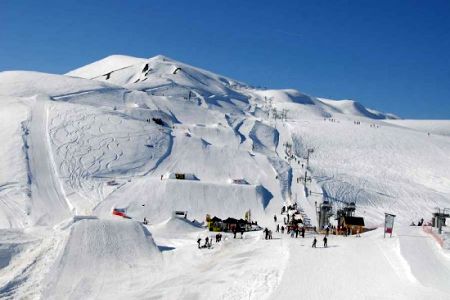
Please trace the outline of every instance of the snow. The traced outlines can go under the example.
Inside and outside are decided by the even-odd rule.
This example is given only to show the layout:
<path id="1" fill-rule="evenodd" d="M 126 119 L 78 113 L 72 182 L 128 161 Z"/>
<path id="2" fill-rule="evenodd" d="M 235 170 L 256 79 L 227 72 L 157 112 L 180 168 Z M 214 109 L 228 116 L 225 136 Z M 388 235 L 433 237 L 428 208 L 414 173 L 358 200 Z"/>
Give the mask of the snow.
<path id="1" fill-rule="evenodd" d="M 160 252 L 153 240 L 150 233 L 140 223 L 129 221 L 88 220 L 82 220 L 75 223 L 71 228 L 65 247 L 52 272 L 48 287 L 44 293 L 44 297 L 48 299 L 78 299 L 100 294 L 106 298 L 118 298 L 133 294 L 133 287 L 140 281 L 148 281 L 162 265 L 162 260 Z M 74 274 L 78 278 L 74 281 Z"/>
<path id="2" fill-rule="evenodd" d="M 0 72 L 0 269 L 0 298 L 11 299 L 275 299 L 286 298 L 319 299 L 404 299 L 449 299 L 450 253 L 419 227 L 406 226 L 423 217 L 428 221 L 435 207 L 448 207 L 450 202 L 450 120 L 400 120 L 394 115 L 367 108 L 353 100 L 335 100 L 313 97 L 292 89 L 275 90 L 254 88 L 241 82 L 159 55 L 148 59 L 114 55 L 62 75 L 23 71 Z M 248 210 L 259 225 L 275 231 L 274 214 L 282 223 L 281 206 L 297 203 L 303 220 L 308 227 L 318 226 L 315 207 L 325 200 L 332 201 L 335 212 L 346 202 L 356 202 L 356 215 L 364 217 L 367 227 L 375 229 L 356 237 L 329 236 L 329 248 L 321 248 L 323 236 L 309 231 L 304 239 L 274 232 L 274 240 L 264 240 L 262 231 L 246 232 L 243 237 L 226 232 L 221 243 L 213 242 L 211 249 L 197 249 L 196 239 L 215 238 L 205 227 L 205 215 L 242 219 Z M 385 212 L 397 214 L 393 237 L 384 239 L 381 228 Z M 125 209 L 128 219 L 112 215 L 113 208 Z M 188 211 L 186 219 L 173 216 L 175 211 Z M 310 248 L 314 235 L 320 240 L 318 249 Z M 304 185 L 304 174 L 311 180 Z M 177 178 L 176 174 L 185 174 L 185 179 Z"/>

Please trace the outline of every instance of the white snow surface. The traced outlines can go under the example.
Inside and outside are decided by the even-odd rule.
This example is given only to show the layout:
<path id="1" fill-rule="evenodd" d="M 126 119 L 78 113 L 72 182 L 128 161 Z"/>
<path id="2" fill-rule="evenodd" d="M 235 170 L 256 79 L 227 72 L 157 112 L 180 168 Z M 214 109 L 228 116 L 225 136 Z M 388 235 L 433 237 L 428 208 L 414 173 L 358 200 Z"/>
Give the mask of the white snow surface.
<path id="1" fill-rule="evenodd" d="M 148 59 L 114 55 L 62 75 L 23 71 L 0 72 L 0 282 L 0 299 L 408 299 L 450 299 L 450 253 L 419 227 L 406 226 L 423 217 L 428 221 L 435 207 L 450 207 L 450 120 L 401 120 L 394 115 L 367 108 L 353 100 L 338 101 L 310 96 L 292 89 L 279 90 L 254 88 L 243 83 L 160 55 Z M 275 232 L 275 226 L 282 223 L 281 206 L 297 203 L 305 223 L 317 226 L 316 206 L 324 200 L 332 201 L 335 211 L 346 202 L 356 202 L 356 215 L 364 216 L 367 227 L 376 229 L 356 237 L 329 236 L 329 248 L 322 248 L 322 236 L 308 231 L 305 238 L 294 238 Z M 261 231 L 238 234 L 225 233 L 222 242 L 213 244 L 211 249 L 197 249 L 196 239 L 215 238 L 205 227 L 205 215 L 242 219 L 248 210 L 259 225 L 274 230 L 274 240 L 265 240 Z M 383 238 L 382 226 L 385 212 L 397 214 L 393 238 Z M 115 208 L 124 210 L 129 219 L 111 214 Z M 173 216 L 175 211 L 187 211 L 187 219 Z M 310 248 L 314 235 L 318 238 L 319 248 Z M 306 173 L 310 178 L 305 189 L 301 179 Z M 307 149 L 313 149 L 307 166 Z M 150 224 L 142 225 L 145 217 Z"/>

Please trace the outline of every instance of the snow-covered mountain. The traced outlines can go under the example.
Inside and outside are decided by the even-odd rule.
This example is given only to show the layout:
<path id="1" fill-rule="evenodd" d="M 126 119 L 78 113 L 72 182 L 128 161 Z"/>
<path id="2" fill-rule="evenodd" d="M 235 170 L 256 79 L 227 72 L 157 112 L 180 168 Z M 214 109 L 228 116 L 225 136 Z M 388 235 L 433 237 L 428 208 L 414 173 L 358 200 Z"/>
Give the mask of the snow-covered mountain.
<path id="1" fill-rule="evenodd" d="M 148 59 L 113 55 L 62 75 L 23 71 L 0 72 L 0 227 L 5 236 L 0 239 L 0 297 L 60 298 L 136 298 L 154 291 L 153 296 L 174 299 L 187 294 L 193 299 L 206 297 L 228 276 L 239 274 L 240 266 L 231 256 L 243 254 L 247 265 L 241 272 L 267 272 L 266 282 L 254 277 L 244 291 L 229 289 L 230 298 L 266 297 L 276 290 L 287 260 L 273 261 L 265 248 L 256 241 L 241 246 L 242 254 L 225 248 L 214 254 L 229 263 L 230 269 L 219 276 L 219 271 L 209 271 L 210 277 L 219 277 L 208 289 L 200 283 L 208 276 L 191 277 L 174 286 L 168 284 L 181 269 L 164 261 L 165 253 L 179 260 L 183 270 L 199 270 L 190 259 L 194 257 L 207 266 L 212 258 L 199 256 L 195 249 L 187 250 L 188 257 L 166 249 L 184 249 L 200 235 L 205 234 L 202 228 L 172 217 L 174 211 L 187 211 L 189 219 L 203 222 L 206 214 L 227 217 L 243 218 L 246 211 L 251 210 L 252 217 L 265 226 L 272 226 L 274 213 L 278 215 L 282 206 L 297 203 L 312 226 L 317 226 L 316 207 L 325 200 L 331 201 L 337 210 L 344 202 L 356 202 L 358 215 L 363 215 L 369 228 L 383 223 L 384 212 L 394 212 L 402 225 L 431 214 L 434 207 L 450 207 L 450 121 L 424 121 L 400 120 L 397 116 L 367 108 L 355 101 L 318 98 L 290 89 L 280 90 L 258 89 L 241 82 L 159 55 Z M 149 219 L 152 225 L 149 229 L 132 221 L 119 220 L 111 213 L 113 208 L 123 208 L 133 220 Z M 184 291 L 187 285 L 198 285 L 208 290 L 204 296 Z M 244 251 L 253 251 L 268 262 L 262 266 Z M 284 257 L 290 249 L 270 246 L 271 252 Z M 140 277 L 151 271 L 151 286 Z M 138 268 L 133 279 L 126 268 Z M 310 179 L 305 187 L 302 182 L 305 172 Z M 117 282 L 121 282 L 127 286 L 116 292 Z M 94 216 L 99 219 L 82 219 L 80 215 Z M 71 274 L 82 273 L 81 279 L 75 280 Z M 111 274 L 118 274 L 117 279 L 107 278 Z M 99 273 L 89 270 L 95 264 Z M 421 295 L 429 295 L 428 291 L 420 290 Z M 180 174 L 188 180 L 177 180 Z M 108 279 L 96 278 L 98 274 Z"/>

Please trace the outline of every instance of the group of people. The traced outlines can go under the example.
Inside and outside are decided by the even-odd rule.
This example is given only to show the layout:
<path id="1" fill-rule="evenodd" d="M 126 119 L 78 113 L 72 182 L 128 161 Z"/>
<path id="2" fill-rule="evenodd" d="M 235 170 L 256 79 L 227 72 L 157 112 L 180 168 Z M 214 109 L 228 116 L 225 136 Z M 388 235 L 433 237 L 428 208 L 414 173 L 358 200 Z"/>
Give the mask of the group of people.
<path id="1" fill-rule="evenodd" d="M 424 219 L 422 218 L 418 221 L 417 226 L 422 226 L 424 222 Z M 411 224 L 411 226 L 416 226 L 414 222 L 414 220 Z"/>
<path id="2" fill-rule="evenodd" d="M 333 118 L 324 118 L 324 121 L 329 121 L 335 123 L 339 123 L 339 121 Z"/>
<path id="3" fill-rule="evenodd" d="M 222 239 L 222 234 L 221 233 L 217 233 L 215 239 L 216 237 L 216 243 L 219 243 Z"/>
<path id="4" fill-rule="evenodd" d="M 205 238 L 205 242 L 202 246 L 201 243 L 202 239 L 200 238 L 197 239 L 198 248 L 200 249 L 204 248 L 202 249 L 206 248 L 210 249 L 212 246 L 212 238 L 207 237 Z M 217 242 L 217 237 L 216 240 Z"/>
<path id="5" fill-rule="evenodd" d="M 266 240 L 271 239 L 272 239 L 272 231 L 267 228 L 265 228 L 263 232 L 264 232 L 265 236 L 265 238 Z"/>

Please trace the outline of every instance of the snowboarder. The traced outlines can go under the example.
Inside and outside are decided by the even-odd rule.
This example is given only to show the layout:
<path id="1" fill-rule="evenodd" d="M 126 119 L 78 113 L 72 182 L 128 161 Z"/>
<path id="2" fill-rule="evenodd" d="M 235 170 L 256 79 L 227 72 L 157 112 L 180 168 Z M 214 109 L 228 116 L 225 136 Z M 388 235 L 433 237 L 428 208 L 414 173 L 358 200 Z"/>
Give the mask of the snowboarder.
<path id="1" fill-rule="evenodd" d="M 312 245 L 313 248 L 316 248 L 317 241 L 316 237 L 314 237 Z"/>
<path id="2" fill-rule="evenodd" d="M 324 248 L 327 248 L 327 237 L 326 235 L 323 239 L 324 244 Z"/>
<path id="3" fill-rule="evenodd" d="M 201 238 L 198 238 L 197 242 L 199 250 L 201 247 Z"/>

